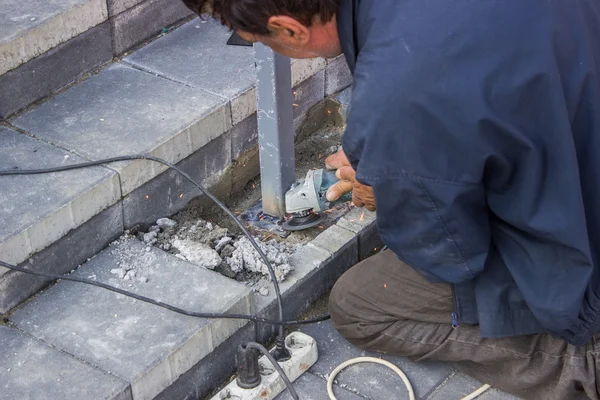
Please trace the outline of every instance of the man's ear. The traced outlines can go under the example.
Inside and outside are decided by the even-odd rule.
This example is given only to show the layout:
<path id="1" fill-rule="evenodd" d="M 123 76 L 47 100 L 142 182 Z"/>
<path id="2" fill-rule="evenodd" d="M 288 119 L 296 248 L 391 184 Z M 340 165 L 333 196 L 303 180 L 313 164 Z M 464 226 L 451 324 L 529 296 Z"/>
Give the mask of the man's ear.
<path id="1" fill-rule="evenodd" d="M 268 19 L 268 26 L 269 30 L 279 37 L 287 41 L 302 45 L 310 42 L 310 29 L 292 17 L 280 15 L 282 16 L 273 16 Z"/>

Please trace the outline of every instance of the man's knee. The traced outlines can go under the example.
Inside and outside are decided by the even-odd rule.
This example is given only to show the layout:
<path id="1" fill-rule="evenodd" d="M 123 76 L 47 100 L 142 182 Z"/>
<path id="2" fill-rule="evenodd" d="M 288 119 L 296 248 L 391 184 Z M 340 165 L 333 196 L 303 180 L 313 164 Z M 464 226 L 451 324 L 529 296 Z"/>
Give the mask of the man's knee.
<path id="1" fill-rule="evenodd" d="M 333 324 L 336 330 L 347 340 L 351 343 L 359 347 L 364 347 L 365 341 L 367 341 L 375 335 L 377 336 L 382 328 L 380 323 L 374 322 L 379 319 L 377 315 L 377 311 L 370 306 L 368 289 L 365 293 L 365 288 L 360 286 L 361 278 L 361 270 L 355 266 L 340 277 L 334 286 L 330 294 L 329 301 L 329 308 Z"/>

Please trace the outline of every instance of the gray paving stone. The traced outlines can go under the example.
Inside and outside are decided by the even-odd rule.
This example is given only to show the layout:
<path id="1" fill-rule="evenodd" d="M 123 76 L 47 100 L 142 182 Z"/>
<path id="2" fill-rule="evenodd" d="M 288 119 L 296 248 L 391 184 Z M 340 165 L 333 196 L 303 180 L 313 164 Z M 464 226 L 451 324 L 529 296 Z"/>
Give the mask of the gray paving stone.
<path id="1" fill-rule="evenodd" d="M 0 376 L 0 400 L 33 400 L 37 399 L 54 400 L 70 400 L 93 399 L 128 400 L 132 398 L 129 384 L 113 376 L 106 374 L 99 370 L 24 334 L 17 330 L 0 325 L 0 347 L 2 351 L 2 372 Z"/>
<path id="2" fill-rule="evenodd" d="M 341 372 L 336 379 L 341 386 L 368 398 L 379 399 L 403 398 L 406 393 L 406 389 L 401 379 L 393 372 L 383 365 L 357 364 Z M 363 351 L 349 344 L 333 327 L 331 321 L 327 321 L 318 324 L 302 327 L 301 331 L 311 336 L 317 341 L 319 348 L 319 360 L 309 371 L 319 376 L 327 376 L 341 363 L 352 358 L 366 356 L 383 357 L 379 354 Z M 413 363 L 401 357 L 382 356 L 388 361 L 392 362 L 403 370 L 411 382 L 417 398 L 423 398 L 449 376 L 452 371 L 450 367 L 442 363 Z"/>
<path id="3" fill-rule="evenodd" d="M 193 12 L 186 7 L 181 1 L 163 0 L 146 0 L 132 7 L 111 18 L 111 22 L 115 55 L 121 54 L 136 45 L 156 35 L 166 28 L 170 28 L 171 26 L 184 19 L 192 16 Z"/>
<path id="4" fill-rule="evenodd" d="M 325 92 L 327 96 L 338 92 L 351 85 L 353 79 L 344 56 L 342 55 L 328 61 L 326 69 L 325 86 Z"/>
<path id="5" fill-rule="evenodd" d="M 428 398 L 428 400 L 458 400 L 471 393 L 483 385 L 481 383 L 470 377 L 455 370 L 448 379 L 437 387 L 433 393 Z"/>
<path id="6" fill-rule="evenodd" d="M 185 24 L 173 32 L 126 57 L 125 62 L 175 81 L 224 97 L 231 101 L 234 124 L 246 118 L 256 111 L 255 91 L 250 89 L 255 85 L 254 56 L 252 47 L 230 46 L 226 44 L 231 32 L 215 20 L 202 21 L 197 18 Z"/>
<path id="7" fill-rule="evenodd" d="M 292 384 L 302 400 L 329 400 L 329 397 L 327 393 L 327 385 L 326 381 L 307 372 L 306 372 Z M 334 394 L 341 400 L 361 400 L 362 398 L 355 394 L 337 386 L 334 389 Z M 289 400 L 293 399 L 287 388 L 285 391 L 275 398 L 277 400 Z"/>
<path id="8" fill-rule="evenodd" d="M 145 0 L 107 0 L 108 12 L 109 17 L 112 17 L 140 3 Z"/>
<path id="9" fill-rule="evenodd" d="M 236 160 L 245 152 L 257 146 L 258 134 L 258 129 L 256 112 L 234 126 L 231 130 L 232 159 Z"/>
<path id="10" fill-rule="evenodd" d="M 119 183 L 117 174 L 107 168 L 99 166 L 90 168 L 50 174 L 9 176 L 0 177 L 0 220 L 4 222 L 0 227 L 0 259 L 13 265 L 21 263 L 31 255 L 41 250 L 62 237 L 69 231 L 79 226 L 111 205 L 116 203 L 120 197 Z M 73 164 L 86 161 L 67 152 L 4 127 L 0 127 L 0 170 L 41 168 Z M 1 268 L 0 275 L 5 273 L 7 269 Z M 74 129 L 70 134 L 77 133 Z"/>
<path id="11" fill-rule="evenodd" d="M 333 255 L 342 250 L 346 247 L 352 245 L 356 245 L 357 238 L 354 233 L 337 225 L 333 225 L 317 236 L 311 243 L 311 244 L 324 250 Z"/>
<path id="12" fill-rule="evenodd" d="M 105 0 L 57 0 L 53 1 L 33 0 L 25 2 L 20 0 L 3 0 L 0 10 L 0 75 L 17 67 L 21 64 L 84 32 L 107 19 L 107 10 Z"/>
<path id="13" fill-rule="evenodd" d="M 493 388 L 488 391 L 484 393 L 480 396 L 479 395 L 478 400 L 520 400 L 519 398 Z"/>
<path id="14" fill-rule="evenodd" d="M 363 208 L 353 208 L 350 212 L 343 216 L 337 223 L 337 225 L 357 234 L 358 238 L 359 254 L 359 259 L 362 260 L 377 252 L 383 247 L 383 243 L 376 226 L 376 212 L 370 212 Z"/>
<path id="15" fill-rule="evenodd" d="M 166 171 L 135 190 L 125 197 L 123 201 L 124 221 L 126 228 L 130 228 L 138 224 L 146 224 L 154 222 L 159 218 L 171 215 L 183 209 L 189 201 L 201 195 L 200 190 L 174 170 Z M 177 164 L 179 168 L 190 175 L 193 179 L 209 189 L 221 180 L 227 178 L 224 173 L 225 169 L 231 164 L 231 134 L 227 132 L 201 148 L 188 157 Z M 227 183 L 223 181 L 222 186 L 226 187 Z"/>
<path id="16" fill-rule="evenodd" d="M 327 64 L 326 60 L 322 58 L 311 58 L 307 59 L 291 59 L 291 73 L 292 87 L 295 87 L 312 76 L 325 69 Z"/>
<path id="17" fill-rule="evenodd" d="M 90 159 L 99 159 L 132 154 L 150 154 L 175 163 L 185 158 L 229 129 L 231 120 L 228 108 L 223 99 L 132 68 L 116 64 L 16 119 L 13 123 L 37 137 L 73 151 Z M 139 160 L 111 165 L 120 174 L 122 193 L 126 195 L 167 168 L 152 162 Z"/>
<path id="18" fill-rule="evenodd" d="M 91 70 L 111 60 L 113 55 L 109 22 L 104 22 L 37 57 L 0 76 L 0 119 L 4 118 L 65 86 Z"/>
<path id="19" fill-rule="evenodd" d="M 293 115 L 296 125 L 298 125 L 297 120 L 312 107 L 319 102 L 324 99 L 324 80 L 325 74 L 323 70 L 317 72 L 301 83 L 293 90 L 293 97 L 294 101 L 293 106 Z"/>
<path id="20" fill-rule="evenodd" d="M 13 314 L 11 319 L 19 328 L 44 341 L 131 383 L 134 400 L 153 398 L 246 323 L 236 320 L 211 320 L 188 317 L 98 288 L 62 281 Z M 142 243 L 134 239 L 115 243 L 76 271 L 77 276 L 87 277 L 189 310 L 211 312 L 254 313 L 251 291 L 243 285 L 213 272 L 191 265 L 155 248 L 148 252 Z M 146 283 L 121 280 L 109 272 L 120 263 L 137 265 L 139 273 L 149 279 Z"/>
<path id="21" fill-rule="evenodd" d="M 19 266 L 32 270 L 60 274 L 68 273 L 100 251 L 123 232 L 122 203 L 117 203 L 97 215 L 77 228 L 70 231 L 63 237 L 46 248 L 32 256 Z M 18 272 L 11 271 L 0 277 L 0 314 L 5 313 L 35 293 L 48 283 L 48 279 Z"/>

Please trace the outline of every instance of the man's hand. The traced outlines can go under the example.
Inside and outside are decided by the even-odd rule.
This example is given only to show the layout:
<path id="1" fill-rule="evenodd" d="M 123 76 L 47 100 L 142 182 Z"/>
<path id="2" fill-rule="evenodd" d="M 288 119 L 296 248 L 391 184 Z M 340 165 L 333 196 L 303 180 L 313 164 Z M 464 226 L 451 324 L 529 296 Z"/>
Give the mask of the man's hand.
<path id="1" fill-rule="evenodd" d="M 353 192 L 353 203 L 358 207 L 365 207 L 370 211 L 376 211 L 376 206 L 373 189 L 370 186 L 364 185 L 357 181 L 355 177 L 356 174 L 342 149 L 335 154 L 328 157 L 325 161 L 326 168 L 330 170 L 336 170 L 336 177 L 341 180 L 329 188 L 326 196 L 328 201 L 334 201 L 340 198 L 345 194 L 351 191 Z"/>

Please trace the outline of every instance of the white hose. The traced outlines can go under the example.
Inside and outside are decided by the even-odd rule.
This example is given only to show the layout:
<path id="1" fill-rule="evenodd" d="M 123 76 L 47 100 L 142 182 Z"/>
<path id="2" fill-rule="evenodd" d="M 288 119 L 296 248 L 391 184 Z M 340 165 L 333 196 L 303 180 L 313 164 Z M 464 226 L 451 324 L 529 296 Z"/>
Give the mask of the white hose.
<path id="1" fill-rule="evenodd" d="M 341 371 L 350 366 L 360 363 L 374 363 L 383 365 L 394 371 L 402 380 L 408 391 L 409 400 L 415 400 L 415 395 L 411 384 L 404 372 L 394 364 L 385 360 L 373 357 L 360 357 L 351 359 L 344 362 L 334 369 L 329 376 L 327 383 L 327 391 L 330 400 L 337 400 L 333 392 L 333 386 L 335 378 Z M 486 384 L 467 396 L 462 398 L 461 400 L 473 400 L 486 391 L 491 387 Z"/>

